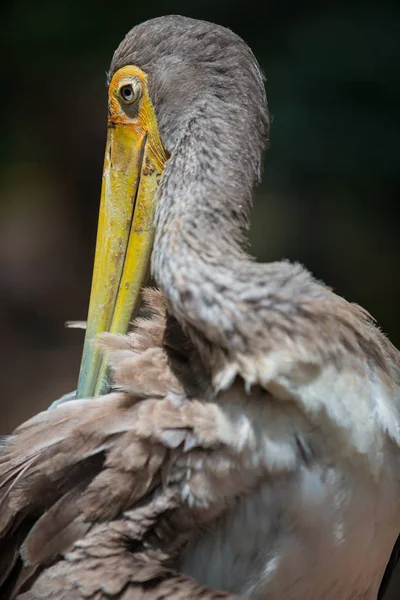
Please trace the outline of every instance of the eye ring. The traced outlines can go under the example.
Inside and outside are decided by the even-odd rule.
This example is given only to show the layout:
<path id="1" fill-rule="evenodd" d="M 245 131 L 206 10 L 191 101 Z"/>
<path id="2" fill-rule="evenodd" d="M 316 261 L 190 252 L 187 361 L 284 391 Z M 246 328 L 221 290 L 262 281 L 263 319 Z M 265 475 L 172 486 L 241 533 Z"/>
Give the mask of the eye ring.
<path id="1" fill-rule="evenodd" d="M 123 103 L 128 105 L 132 104 L 139 98 L 141 90 L 140 82 L 136 81 L 132 83 L 126 83 L 121 86 L 119 90 L 119 94 L 121 99 Z"/>

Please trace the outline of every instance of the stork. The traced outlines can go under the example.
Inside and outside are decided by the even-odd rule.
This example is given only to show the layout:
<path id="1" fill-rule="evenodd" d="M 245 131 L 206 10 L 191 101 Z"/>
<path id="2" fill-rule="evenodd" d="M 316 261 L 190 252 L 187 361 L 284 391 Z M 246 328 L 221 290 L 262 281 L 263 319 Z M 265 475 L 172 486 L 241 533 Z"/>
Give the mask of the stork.
<path id="1" fill-rule="evenodd" d="M 76 398 L 32 418 L 3 441 L 0 457 L 0 589 L 2 598 L 47 599 L 232 598 L 236 595 L 263 600 L 374 600 L 382 598 L 396 558 L 400 525 L 400 355 L 361 307 L 344 300 L 318 281 L 301 265 L 282 261 L 259 265 L 245 251 L 254 188 L 259 181 L 269 125 L 263 78 L 253 53 L 241 38 L 221 26 L 180 16 L 165 16 L 142 23 L 131 30 L 114 53 L 108 79 L 108 131 L 94 272 L 85 343 Z M 151 319 L 138 319 L 132 332 L 127 334 L 130 320 L 138 311 L 141 290 L 150 271 L 160 291 L 144 292 Z M 112 390 L 108 392 L 107 365 L 112 369 Z"/>

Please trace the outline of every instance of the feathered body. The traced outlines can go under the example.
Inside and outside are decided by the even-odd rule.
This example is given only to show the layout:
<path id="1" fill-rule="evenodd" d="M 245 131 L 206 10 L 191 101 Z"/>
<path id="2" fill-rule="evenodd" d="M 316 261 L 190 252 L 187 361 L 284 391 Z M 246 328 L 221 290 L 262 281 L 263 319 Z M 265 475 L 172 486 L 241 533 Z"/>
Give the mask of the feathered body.
<path id="1" fill-rule="evenodd" d="M 259 178 L 268 122 L 263 84 L 258 65 L 245 43 L 227 29 L 181 17 L 167 17 L 144 23 L 130 32 L 114 56 L 110 72 L 131 63 L 149 73 L 149 87 L 163 143 L 170 156 L 159 187 L 156 238 L 152 261 L 153 274 L 162 291 L 149 296 L 155 319 L 138 323 L 132 335 L 102 337 L 113 371 L 116 392 L 103 398 L 70 402 L 29 421 L 4 445 L 0 463 L 0 559 L 8 589 L 27 590 L 27 598 L 117 598 L 213 596 L 211 588 L 267 600 L 375 600 L 400 528 L 400 355 L 363 310 L 341 298 L 316 281 L 303 267 L 285 262 L 257 265 L 241 248 L 248 227 L 252 189 Z"/>

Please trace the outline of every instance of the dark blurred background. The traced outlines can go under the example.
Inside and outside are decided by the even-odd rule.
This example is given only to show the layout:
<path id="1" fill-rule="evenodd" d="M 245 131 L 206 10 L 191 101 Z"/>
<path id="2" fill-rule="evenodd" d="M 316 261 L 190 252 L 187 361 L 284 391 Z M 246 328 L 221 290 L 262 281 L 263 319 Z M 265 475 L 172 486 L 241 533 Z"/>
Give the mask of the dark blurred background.
<path id="1" fill-rule="evenodd" d="M 69 0 L 3 1 L 1 74 L 2 120 L 0 143 L 0 320 L 1 360 L 0 430 L 3 434 L 62 394 L 75 388 L 84 333 L 63 328 L 67 319 L 86 319 L 92 265 L 106 128 L 106 98 L 105 75 L 114 49 L 132 25 L 154 16 L 176 13 L 217 22 L 233 29 L 251 45 L 267 77 L 267 91 L 272 114 L 271 147 L 266 156 L 264 183 L 256 195 L 252 239 L 252 252 L 262 261 L 285 257 L 303 262 L 312 272 L 346 298 L 366 306 L 395 344 L 400 345 L 398 256 L 399 122 L 400 13 L 397 0 L 366 0 L 362 2 L 271 0 L 267 3 L 245 0 L 156 0 L 152 2 Z"/>

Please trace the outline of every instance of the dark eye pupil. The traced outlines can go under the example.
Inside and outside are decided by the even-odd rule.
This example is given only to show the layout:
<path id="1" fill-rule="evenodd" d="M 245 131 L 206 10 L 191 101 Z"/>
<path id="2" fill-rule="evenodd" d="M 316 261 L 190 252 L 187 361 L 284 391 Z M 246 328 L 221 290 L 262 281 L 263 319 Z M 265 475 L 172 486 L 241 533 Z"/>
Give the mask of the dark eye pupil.
<path id="1" fill-rule="evenodd" d="M 132 100 L 134 95 L 132 86 L 130 85 L 126 85 L 121 88 L 121 94 L 123 99 L 127 101 L 128 101 Z"/>

